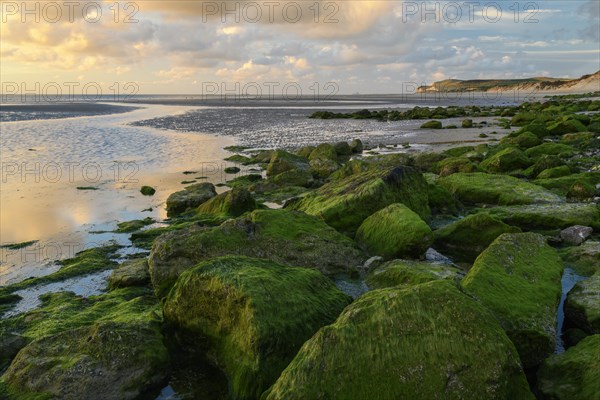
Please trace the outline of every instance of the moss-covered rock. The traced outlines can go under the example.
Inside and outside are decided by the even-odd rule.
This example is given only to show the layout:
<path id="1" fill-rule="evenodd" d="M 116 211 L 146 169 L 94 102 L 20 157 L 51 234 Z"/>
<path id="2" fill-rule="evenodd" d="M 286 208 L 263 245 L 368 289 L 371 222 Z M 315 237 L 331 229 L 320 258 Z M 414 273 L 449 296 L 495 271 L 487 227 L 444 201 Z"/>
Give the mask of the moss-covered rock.
<path id="1" fill-rule="evenodd" d="M 473 126 L 473 120 L 471 119 L 466 119 L 461 122 L 462 129 L 463 128 L 472 128 Z"/>
<path id="2" fill-rule="evenodd" d="M 267 176 L 270 178 L 288 171 L 295 170 L 301 170 L 308 171 L 309 167 L 307 159 L 291 153 L 281 150 L 275 150 L 272 154 L 266 170 Z"/>
<path id="3" fill-rule="evenodd" d="M 315 150 L 308 156 L 309 160 L 313 160 L 317 159 L 337 161 L 337 154 L 336 149 L 332 144 L 324 143 L 317 146 Z"/>
<path id="4" fill-rule="evenodd" d="M 286 187 L 307 187 L 311 186 L 314 182 L 312 171 L 301 169 L 295 169 L 291 170 L 288 170 L 277 175 L 269 177 L 269 181 L 279 186 Z"/>
<path id="5" fill-rule="evenodd" d="M 579 246 L 569 247 L 560 250 L 561 256 L 570 266 L 576 270 L 578 274 L 589 276 L 593 275 L 596 272 L 600 271 L 600 242 L 589 240 Z"/>
<path id="6" fill-rule="evenodd" d="M 31 393 L 48 394 L 55 398 L 76 400 L 102 397 L 106 399 L 135 399 L 146 390 L 161 384 L 167 375 L 169 358 L 167 350 L 164 346 L 159 324 L 140 324 L 105 322 L 99 322 L 94 325 L 66 331 L 42 338 L 34 341 L 21 350 L 13 361 L 3 377 L 9 387 L 20 392 Z"/>
<path id="7" fill-rule="evenodd" d="M 552 168 L 563 166 L 565 163 L 560 157 L 552 155 L 543 155 L 537 159 L 533 165 L 527 170 L 529 176 L 533 177 L 537 177 L 542 171 Z"/>
<path id="8" fill-rule="evenodd" d="M 296 151 L 296 155 L 305 158 L 309 159 L 308 158 L 313 151 L 314 151 L 316 147 L 314 146 L 304 146 Z"/>
<path id="9" fill-rule="evenodd" d="M 142 186 L 140 190 L 141 194 L 145 196 L 152 196 L 156 193 L 156 189 L 150 186 Z"/>
<path id="10" fill-rule="evenodd" d="M 557 178 L 567 176 L 571 174 L 571 169 L 565 165 L 560 166 L 546 169 L 545 169 L 537 175 L 537 179 L 543 179 L 541 180 Z"/>
<path id="11" fill-rule="evenodd" d="M 217 195 L 215 187 L 213 184 L 206 182 L 204 183 L 195 184 L 187 187 L 183 190 L 172 194 L 168 197 L 166 204 L 167 212 L 169 216 L 175 216 L 184 212 L 189 209 L 198 207 L 198 206 Z"/>
<path id="12" fill-rule="evenodd" d="M 256 210 L 238 219 L 228 221 L 218 227 L 210 228 L 195 225 L 181 230 L 167 233 L 156 239 L 149 260 L 150 272 L 155 291 L 161 296 L 165 295 L 181 273 L 203 261 L 216 257 L 228 255 L 242 255 L 270 259 L 276 262 L 290 265 L 317 269 L 328 275 L 349 271 L 366 260 L 366 255 L 360 251 L 352 240 L 336 231 L 317 218 L 303 213 L 283 210 Z"/>
<path id="13" fill-rule="evenodd" d="M 564 353 L 552 356 L 545 360 L 538 372 L 538 388 L 544 398 L 560 400 L 586 400 L 597 399 L 600 392 L 600 335 L 594 335 L 581 340 L 576 346 L 569 349 Z"/>
<path id="14" fill-rule="evenodd" d="M 445 155 L 440 153 L 426 152 L 422 152 L 415 155 L 414 160 L 414 165 L 419 171 L 424 172 L 434 172 L 439 162 L 448 157 Z"/>
<path id="15" fill-rule="evenodd" d="M 322 159 L 318 158 L 310 161 L 310 172 L 314 177 L 322 179 L 327 178 L 341 167 L 336 161 L 328 159 Z"/>
<path id="16" fill-rule="evenodd" d="M 539 186 L 509 176 L 480 173 L 473 173 L 469 174 L 461 173 L 457 173 L 446 177 L 440 178 L 437 183 L 446 188 L 452 193 L 462 202 L 466 204 L 491 204 L 506 205 L 561 202 L 560 197 Z"/>
<path id="17" fill-rule="evenodd" d="M 566 319 L 570 321 L 572 325 L 577 327 L 591 334 L 600 334 L 600 271 L 585 280 L 578 282 L 568 294 L 565 304 L 565 313 Z"/>
<path id="18" fill-rule="evenodd" d="M 487 158 L 480 163 L 480 167 L 491 172 L 508 172 L 521 169 L 524 169 L 532 165 L 532 161 L 519 149 L 510 147 L 503 150 Z"/>
<path id="19" fill-rule="evenodd" d="M 236 399 L 255 399 L 274 382 L 300 348 L 319 328 L 332 322 L 349 303 L 351 299 L 337 289 L 332 282 L 317 271 L 280 265 L 267 260 L 244 257 L 222 257 L 203 263 L 181 275 L 166 300 L 164 307 L 165 319 L 171 324 L 193 337 L 193 344 L 206 353 L 228 376 L 232 397 Z"/>
<path id="20" fill-rule="evenodd" d="M 150 277 L 148 269 L 148 264 L 146 259 L 137 259 L 135 260 L 130 260 L 126 261 L 113 271 L 109 279 L 109 287 L 113 289 L 117 288 L 133 286 L 143 286 L 150 283 Z"/>
<path id="21" fill-rule="evenodd" d="M 520 232 L 520 229 L 503 223 L 500 219 L 485 212 L 470 215 L 463 219 L 455 222 L 437 230 L 434 233 L 435 240 L 433 246 L 438 251 L 458 262 L 466 262 L 471 263 L 500 235 L 506 233 L 513 233 Z"/>
<path id="22" fill-rule="evenodd" d="M 258 207 L 254 199 L 248 190 L 244 189 L 232 189 L 232 190 L 216 196 L 199 206 L 196 211 L 199 214 L 203 214 L 221 217 L 237 217 L 247 212 L 255 210 Z"/>
<path id="23" fill-rule="evenodd" d="M 342 158 L 350 156 L 353 152 L 351 147 L 347 142 L 343 141 L 344 142 L 339 142 L 334 145 L 334 148 L 338 157 L 342 157 Z"/>
<path id="24" fill-rule="evenodd" d="M 572 184 L 569 190 L 566 195 L 567 198 L 576 200 L 583 201 L 591 199 L 595 196 L 596 192 L 595 186 L 585 181 L 578 181 Z"/>
<path id="25" fill-rule="evenodd" d="M 525 153 L 528 157 L 535 159 L 544 155 L 553 155 L 560 156 L 564 158 L 568 158 L 574 155 L 577 151 L 572 147 L 567 145 L 556 143 L 551 142 L 547 142 L 537 146 L 533 147 L 526 150 Z"/>
<path id="26" fill-rule="evenodd" d="M 458 213 L 459 205 L 453 195 L 445 188 L 439 185 L 432 183 L 428 183 L 428 197 L 430 209 L 433 214 L 450 214 L 454 215 Z"/>
<path id="27" fill-rule="evenodd" d="M 353 153 L 358 154 L 362 153 L 364 149 L 364 147 L 363 142 L 359 139 L 355 139 L 350 143 L 350 147 Z"/>
<path id="28" fill-rule="evenodd" d="M 403 204 L 393 204 L 369 216 L 357 230 L 355 239 L 358 244 L 371 254 L 380 256 L 385 259 L 400 258 L 418 258 L 424 254 L 433 241 L 433 234 L 430 228 L 418 215 Z"/>
<path id="29" fill-rule="evenodd" d="M 561 282 L 563 263 L 556 251 L 547 245 L 543 236 L 532 233 L 508 233 L 500 236 L 478 257 L 470 271 L 462 281 L 462 286 L 465 291 L 473 296 L 494 313 L 517 348 L 525 368 L 536 366 L 547 356 L 554 351 L 556 338 L 556 313 L 561 295 Z"/>
<path id="30" fill-rule="evenodd" d="M 427 183 L 421 174 L 410 167 L 399 167 L 382 170 L 372 170 L 328 183 L 318 189 L 295 201 L 287 203 L 284 208 L 303 211 L 308 214 L 318 216 L 331 226 L 341 231 L 352 235 L 365 219 L 377 211 L 394 203 L 402 203 L 417 213 L 423 218 L 429 215 Z"/>
<path id="31" fill-rule="evenodd" d="M 565 134 L 581 132 L 585 132 L 587 129 L 585 125 L 579 121 L 575 119 L 567 119 L 569 120 L 560 121 L 553 124 L 548 125 L 547 129 L 551 135 L 556 136 L 560 136 Z"/>
<path id="32" fill-rule="evenodd" d="M 394 260 L 386 263 L 377 268 L 366 277 L 365 281 L 370 288 L 375 289 L 380 289 L 401 286 L 406 287 L 441 279 L 457 283 L 464 275 L 463 271 L 453 266 L 445 264 L 421 261 L 405 260 Z"/>
<path id="33" fill-rule="evenodd" d="M 538 136 L 531 132 L 524 132 L 514 137 L 507 137 L 501 141 L 501 143 L 519 147 L 519 148 L 526 149 L 540 145 L 542 141 Z"/>
<path id="34" fill-rule="evenodd" d="M 440 161 L 437 165 L 437 170 L 440 176 L 447 176 L 458 172 L 467 173 L 477 172 L 479 169 L 472 161 L 467 158 L 463 157 L 451 157 Z"/>
<path id="35" fill-rule="evenodd" d="M 404 289 L 397 288 L 381 289 L 366 293 L 344 310 L 335 323 L 321 329 L 304 346 L 276 382 L 263 396 L 262 400 L 277 400 L 334 399 L 343 400 L 371 398 L 381 400 L 429 398 L 509 398 L 532 399 L 514 347 L 491 314 L 448 282 L 436 281 Z"/>
<path id="36" fill-rule="evenodd" d="M 543 187 L 544 187 L 564 196 L 568 193 L 573 184 L 580 182 L 585 182 L 591 185 L 595 186 L 600 183 L 600 172 L 587 172 L 589 173 L 574 174 L 562 177 L 549 179 L 537 179 L 534 183 Z"/>
<path id="37" fill-rule="evenodd" d="M 572 133 L 563 135 L 561 139 L 561 143 L 566 145 L 584 148 L 590 145 L 597 135 L 591 132 L 584 132 L 580 133 Z"/>
<path id="38" fill-rule="evenodd" d="M 169 371 L 167 350 L 163 345 L 160 330 L 160 307 L 150 288 L 130 287 L 116 290 L 99 296 L 81 297 L 69 292 L 50 293 L 39 296 L 42 303 L 39 309 L 0 320 L 0 338 L 10 334 L 22 337 L 29 345 L 20 352 L 4 376 L 11 393 L 18 393 L 17 400 L 43 397 L 45 392 L 52 398 L 79 399 L 97 397 L 98 393 L 105 393 L 107 399 L 135 398 L 147 388 L 160 383 Z"/>
<path id="39" fill-rule="evenodd" d="M 135 220 L 118 223 L 117 228 L 114 232 L 121 233 L 129 233 L 137 231 L 141 229 L 146 226 L 150 225 L 156 222 L 153 218 L 148 217 L 142 220 Z"/>
<path id="40" fill-rule="evenodd" d="M 420 129 L 442 129 L 443 125 L 442 126 L 442 122 L 433 120 L 425 123 L 421 125 Z"/>
<path id="41" fill-rule="evenodd" d="M 596 229 L 600 229 L 600 211 L 597 205 L 593 204 L 563 203 L 555 204 L 532 205 L 501 207 L 492 208 L 485 211 L 499 218 L 507 224 L 517 226 L 529 230 L 539 230 L 562 229 L 575 225 L 586 225 L 594 227 Z"/>

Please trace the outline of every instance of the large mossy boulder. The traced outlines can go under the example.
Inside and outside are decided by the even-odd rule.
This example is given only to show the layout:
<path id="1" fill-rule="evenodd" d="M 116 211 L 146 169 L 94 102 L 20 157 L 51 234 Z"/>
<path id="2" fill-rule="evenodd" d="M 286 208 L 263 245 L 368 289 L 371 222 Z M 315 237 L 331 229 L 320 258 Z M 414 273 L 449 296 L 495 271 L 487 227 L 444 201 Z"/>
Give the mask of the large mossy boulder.
<path id="1" fill-rule="evenodd" d="M 319 179 L 323 179 L 327 178 L 339 169 L 340 169 L 340 164 L 333 160 L 327 159 L 322 159 L 318 158 L 310 161 L 310 172 L 314 177 Z"/>
<path id="2" fill-rule="evenodd" d="M 534 147 L 541 144 L 542 142 L 538 136 L 531 132 L 524 132 L 513 137 L 509 136 L 501 140 L 501 144 L 506 144 L 519 147 L 519 148 L 524 149 Z"/>
<path id="3" fill-rule="evenodd" d="M 406 288 L 381 289 L 366 293 L 345 309 L 334 323 L 321 329 L 309 340 L 271 388 L 262 396 L 262 400 L 280 400 L 333 399 L 341 400 L 368 399 L 388 400 L 405 399 L 467 398 L 528 399 L 532 398 L 514 346 L 490 313 L 475 301 L 461 293 L 453 284 L 441 280 Z"/>
<path id="4" fill-rule="evenodd" d="M 357 230 L 355 238 L 356 242 L 370 254 L 380 256 L 385 259 L 400 258 L 420 258 L 433 242 L 433 233 L 427 224 L 413 211 L 404 205 L 396 203 L 389 206 L 375 213 L 366 219 Z"/>
<path id="5" fill-rule="evenodd" d="M 600 272 L 600 242 L 589 240 L 578 246 L 568 247 L 561 250 L 561 257 L 572 267 L 578 272 L 576 273 L 586 276 L 590 276 L 597 272 Z"/>
<path id="6" fill-rule="evenodd" d="M 333 227 L 344 233 L 353 235 L 366 218 L 383 208 L 395 203 L 402 203 L 425 219 L 431 213 L 428 204 L 428 186 L 423 176 L 411 167 L 401 166 L 401 167 L 371 170 L 328 183 L 303 197 L 287 203 L 284 208 L 303 211 L 308 214 L 317 216 Z"/>
<path id="7" fill-rule="evenodd" d="M 480 167 L 487 171 L 496 173 L 503 172 L 508 172 L 526 168 L 532 165 L 532 161 L 526 156 L 524 152 L 517 148 L 509 147 L 492 155 L 480 163 Z"/>
<path id="8" fill-rule="evenodd" d="M 548 129 L 549 133 L 553 136 L 561 136 L 565 134 L 583 132 L 587 130 L 586 126 L 581 122 L 575 119 L 569 119 L 561 121 L 548 125 Z"/>
<path id="9" fill-rule="evenodd" d="M 227 374 L 231 394 L 234 399 L 255 399 L 274 382 L 302 346 L 319 328 L 332 322 L 350 302 L 350 298 L 338 290 L 330 280 L 315 270 L 284 266 L 268 260 L 243 257 L 223 257 L 204 262 L 182 274 L 164 303 L 164 315 L 167 322 L 186 335 L 195 347 L 206 355 Z"/>
<path id="10" fill-rule="evenodd" d="M 556 315 L 561 293 L 561 282 L 563 263 L 556 251 L 547 244 L 543 236 L 533 233 L 508 233 L 500 236 L 479 256 L 462 282 L 463 289 L 477 299 L 496 316 L 519 352 L 524 368 L 534 367 L 554 351 L 556 339 Z"/>
<path id="11" fill-rule="evenodd" d="M 98 398 L 119 400 L 124 399 L 136 399 L 148 389 L 158 386 L 166 379 L 169 369 L 169 356 L 158 323 L 100 322 L 89 326 L 66 330 L 53 335 L 45 336 L 32 342 L 19 352 L 4 375 L 3 378 L 10 389 L 30 398 L 47 395 L 51 398 L 74 400 Z"/>
<path id="12" fill-rule="evenodd" d="M 441 178 L 436 182 L 447 189 L 452 193 L 462 202 L 466 204 L 516 205 L 521 204 L 548 203 L 554 203 L 562 201 L 560 197 L 539 186 L 505 175 L 497 175 L 481 173 L 457 173 L 446 177 Z"/>
<path id="13" fill-rule="evenodd" d="M 276 262 L 289 265 L 317 269 L 329 276 L 352 270 L 367 258 L 351 239 L 341 234 L 316 217 L 299 212 L 283 210 L 256 210 L 237 219 L 228 221 L 220 226 L 211 228 L 194 225 L 184 229 L 167 233 L 156 239 L 149 260 L 151 279 L 156 292 L 160 296 L 165 296 L 181 273 L 203 261 L 216 257 L 228 255 L 240 255 L 270 259 Z"/>
<path id="14" fill-rule="evenodd" d="M 457 283 L 461 280 L 464 275 L 463 271 L 452 265 L 425 261 L 405 260 L 392 260 L 378 267 L 369 274 L 365 280 L 366 284 L 372 289 L 380 289 L 394 287 L 406 287 L 441 279 Z"/>
<path id="15" fill-rule="evenodd" d="M 213 184 L 205 182 L 205 183 L 194 184 L 185 188 L 185 190 L 179 191 L 172 194 L 168 197 L 166 204 L 167 212 L 169 216 L 175 216 L 184 212 L 189 209 L 198 207 L 201 204 L 216 196 L 217 196 L 216 190 Z"/>
<path id="16" fill-rule="evenodd" d="M 255 210 L 258 206 L 255 200 L 247 189 L 233 189 L 212 198 L 201 205 L 196 209 L 196 213 L 225 218 L 232 217 L 237 217 L 247 212 Z"/>
<path id="17" fill-rule="evenodd" d="M 545 360 L 538 372 L 538 388 L 544 399 L 563 400 L 586 400 L 597 399 L 600 392 L 600 335 L 593 335 L 582 340 L 574 347 L 568 349 L 565 353 L 554 355 Z"/>
<path id="18" fill-rule="evenodd" d="M 515 206 L 497 207 L 485 210 L 510 225 L 517 226 L 524 229 L 531 230 L 564 229 L 575 225 L 587 225 L 600 230 L 600 208 L 595 204 L 563 203 L 545 204 Z"/>
<path id="19" fill-rule="evenodd" d="M 600 334 L 600 272 L 598 272 L 587 279 L 577 283 L 568 294 L 565 304 L 565 315 L 567 320 L 573 325 L 591 334 Z"/>
<path id="20" fill-rule="evenodd" d="M 434 242 L 433 247 L 444 255 L 451 257 L 454 261 L 471 263 L 500 235 L 506 233 L 515 233 L 520 232 L 519 228 L 505 224 L 500 219 L 485 212 L 470 215 L 465 218 L 439 229 L 434 232 Z"/>

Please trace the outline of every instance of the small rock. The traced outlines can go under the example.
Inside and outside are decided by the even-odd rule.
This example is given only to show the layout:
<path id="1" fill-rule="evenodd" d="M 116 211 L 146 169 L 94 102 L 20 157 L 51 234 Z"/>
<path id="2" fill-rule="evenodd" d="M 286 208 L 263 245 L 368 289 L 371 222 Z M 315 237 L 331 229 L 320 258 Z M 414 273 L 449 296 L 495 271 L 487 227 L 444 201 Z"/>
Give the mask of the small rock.
<path id="1" fill-rule="evenodd" d="M 142 186 L 142 189 L 141 187 L 140 191 L 144 196 L 153 196 L 156 192 L 156 191 L 153 187 L 147 186 Z"/>
<path id="2" fill-rule="evenodd" d="M 580 245 L 584 242 L 590 237 L 593 232 L 593 228 L 579 225 L 577 225 L 565 229 L 561 231 L 560 236 L 561 238 L 566 244 L 576 246 Z"/>

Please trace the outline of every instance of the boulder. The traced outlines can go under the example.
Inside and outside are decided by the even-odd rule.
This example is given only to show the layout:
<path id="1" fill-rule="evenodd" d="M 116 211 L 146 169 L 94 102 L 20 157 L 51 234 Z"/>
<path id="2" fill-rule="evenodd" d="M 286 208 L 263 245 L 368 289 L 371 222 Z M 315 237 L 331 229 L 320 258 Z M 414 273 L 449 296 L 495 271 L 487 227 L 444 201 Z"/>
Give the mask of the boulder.
<path id="1" fill-rule="evenodd" d="M 533 159 L 546 155 L 553 155 L 560 156 L 564 158 L 570 157 L 576 153 L 576 150 L 572 147 L 567 145 L 550 142 L 546 142 L 542 144 L 525 150 L 525 155 Z"/>
<path id="2" fill-rule="evenodd" d="M 242 255 L 270 259 L 275 262 L 295 266 L 313 268 L 331 276 L 354 269 L 357 265 L 361 265 L 367 258 L 351 239 L 341 234 L 316 217 L 297 212 L 284 210 L 256 210 L 237 219 L 228 221 L 217 227 L 211 228 L 194 225 L 184 229 L 166 233 L 156 239 L 149 258 L 150 274 L 156 293 L 161 297 L 165 296 L 170 288 L 182 272 L 208 259 L 228 255 Z"/>
<path id="3" fill-rule="evenodd" d="M 363 142 L 359 139 L 355 139 L 350 143 L 350 147 L 353 153 L 359 154 L 363 152 L 364 148 Z"/>
<path id="4" fill-rule="evenodd" d="M 529 230 L 534 229 L 540 230 L 551 229 L 564 229 L 574 225 L 589 225 L 600 230 L 600 210 L 596 204 L 563 203 L 557 204 L 544 204 L 500 207 L 490 208 L 485 211 L 499 218 L 505 223 Z"/>
<path id="5" fill-rule="evenodd" d="M 560 236 L 563 242 L 568 245 L 573 246 L 578 246 L 584 242 L 590 237 L 593 232 L 593 228 L 579 225 L 575 225 L 565 229 L 560 232 Z"/>
<path id="6" fill-rule="evenodd" d="M 140 190 L 141 194 L 145 196 L 153 196 L 156 192 L 156 191 L 153 187 L 147 186 L 142 186 Z"/>
<path id="7" fill-rule="evenodd" d="M 573 325 L 591 334 L 600 334 L 600 272 L 598 272 L 585 280 L 578 282 L 568 294 L 564 307 L 566 319 Z"/>
<path id="8" fill-rule="evenodd" d="M 148 269 L 148 264 L 146 259 L 137 259 L 135 260 L 129 260 L 124 262 L 116 269 L 112 273 L 109 278 L 109 286 L 111 289 L 134 286 L 143 286 L 150 283 L 150 277 Z"/>
<path id="9" fill-rule="evenodd" d="M 336 149 L 332 144 L 324 143 L 317 146 L 315 150 L 309 155 L 309 160 L 319 159 L 324 160 L 328 160 L 337 161 L 337 154 Z"/>
<path id="10" fill-rule="evenodd" d="M 269 181 L 279 186 L 286 187 L 307 187 L 311 186 L 314 182 L 312 170 L 296 169 L 292 169 L 294 170 L 289 170 L 276 175 L 269 178 Z"/>
<path id="11" fill-rule="evenodd" d="M 452 258 L 454 261 L 471 263 L 500 235 L 506 233 L 515 233 L 520 232 L 519 228 L 505 224 L 500 219 L 485 212 L 480 212 L 469 216 L 439 229 L 434 232 L 434 242 L 433 247 L 440 252 Z"/>
<path id="12" fill-rule="evenodd" d="M 470 270 L 461 283 L 464 290 L 478 300 L 494 314 L 515 345 L 519 353 L 524 367 L 529 368 L 535 366 L 555 350 L 557 318 L 556 314 L 561 295 L 561 280 L 563 269 L 563 263 L 556 251 L 547 244 L 543 236 L 533 233 L 508 233 L 500 236 L 479 256 Z"/>
<path id="13" fill-rule="evenodd" d="M 571 247 L 561 250 L 561 254 L 564 260 L 568 262 L 570 266 L 575 268 L 577 272 L 583 275 L 589 276 L 600 270 L 600 242 L 589 240 L 579 246 Z"/>
<path id="14" fill-rule="evenodd" d="M 480 173 L 457 173 L 446 177 L 441 178 L 437 181 L 439 185 L 443 186 L 456 196 L 460 201 L 466 204 L 478 204 L 509 205 L 543 203 L 557 203 L 563 201 L 560 197 L 539 186 L 509 176 Z"/>
<path id="15" fill-rule="evenodd" d="M 357 230 L 355 241 L 370 254 L 380 256 L 385 259 L 400 258 L 420 258 L 433 242 L 433 233 L 427 224 L 414 212 L 403 204 L 396 203 L 378 211 L 366 219 Z"/>
<path id="16" fill-rule="evenodd" d="M 380 266 L 374 270 L 366 277 L 365 281 L 370 288 L 375 289 L 380 289 L 400 286 L 405 287 L 412 286 L 440 279 L 458 283 L 464 274 L 461 270 L 451 265 L 435 262 L 407 260 L 392 260 Z"/>
<path id="17" fill-rule="evenodd" d="M 471 119 L 464 119 L 461 124 L 462 128 L 472 128 L 473 126 L 473 120 Z"/>
<path id="18" fill-rule="evenodd" d="M 472 161 L 467 158 L 463 157 L 451 157 L 438 162 L 437 168 L 439 175 L 443 177 L 446 176 L 451 175 L 458 172 L 467 173 L 477 172 L 479 169 Z"/>
<path id="19" fill-rule="evenodd" d="M 514 137 L 507 137 L 501 141 L 501 143 L 516 146 L 520 148 L 525 149 L 537 146 L 541 144 L 542 140 L 538 136 L 531 132 L 524 132 Z"/>
<path id="20" fill-rule="evenodd" d="M 226 218 L 229 217 L 237 217 L 247 212 L 255 210 L 258 206 L 255 200 L 247 189 L 232 189 L 231 191 L 225 192 L 207 201 L 198 207 L 196 211 L 199 214 L 204 214 L 213 216 Z"/>
<path id="21" fill-rule="evenodd" d="M 205 182 L 203 183 L 195 184 L 187 187 L 183 190 L 172 194 L 168 197 L 166 204 L 167 212 L 169 216 L 175 216 L 182 213 L 191 208 L 195 208 L 213 197 L 217 196 L 216 190 L 213 184 Z"/>
<path id="22" fill-rule="evenodd" d="M 346 157 L 351 156 L 353 152 L 351 147 L 347 142 L 343 141 L 344 142 L 339 142 L 334 145 L 335 150 L 338 157 Z"/>
<path id="23" fill-rule="evenodd" d="M 430 121 L 421 125 L 420 129 L 442 129 L 443 127 L 442 122 L 438 121 Z"/>
<path id="24" fill-rule="evenodd" d="M 402 399 L 469 398 L 475 399 L 492 398 L 533 399 L 513 345 L 491 314 L 475 301 L 466 296 L 449 282 L 435 281 L 407 288 L 393 288 L 376 290 L 364 294 L 347 307 L 334 323 L 321 329 L 307 342 L 271 388 L 262 396 L 262 400 L 280 400 L 333 399 L 343 400 L 360 399 L 395 400 Z"/>
<path id="25" fill-rule="evenodd" d="M 266 170 L 267 176 L 270 178 L 285 172 L 293 170 L 301 170 L 308 171 L 309 167 L 307 159 L 303 157 L 281 150 L 274 150 Z"/>
<path id="26" fill-rule="evenodd" d="M 225 372 L 229 381 L 230 391 L 234 399 L 255 399 L 275 381 L 281 372 L 289 363 L 305 341 L 309 339 L 319 328 L 334 321 L 351 299 L 337 289 L 331 281 L 317 271 L 301 268 L 294 268 L 274 263 L 268 260 L 243 257 L 223 257 L 204 262 L 182 274 L 164 303 L 164 315 L 167 322 L 186 335 L 198 350 L 207 354 L 210 359 Z"/>
<path id="27" fill-rule="evenodd" d="M 322 219 L 328 224 L 342 232 L 353 235 L 366 218 L 383 208 L 395 203 L 402 203 L 425 219 L 431 213 L 428 204 L 428 186 L 423 176 L 411 167 L 402 166 L 394 168 L 376 169 L 350 176 L 346 178 L 332 181 L 296 200 L 286 203 L 285 209 L 299 210 Z"/>
<path id="28" fill-rule="evenodd" d="M 566 176 L 547 179 L 541 179 L 541 177 L 533 182 L 534 183 L 550 190 L 564 196 L 566 195 L 574 184 L 578 182 L 584 182 L 593 186 L 600 184 L 600 172 L 586 172 L 588 173 L 570 174 Z"/>
<path id="29" fill-rule="evenodd" d="M 549 168 L 542 171 L 536 176 L 536 179 L 549 179 L 562 177 L 567 176 L 571 174 L 571 170 L 568 166 L 562 165 L 564 166 L 553 167 L 555 168 Z"/>
<path id="30" fill-rule="evenodd" d="M 567 198 L 576 200 L 583 201 L 591 199 L 595 196 L 596 192 L 596 187 L 589 183 L 584 181 L 576 181 L 570 188 L 566 195 Z"/>
<path id="31" fill-rule="evenodd" d="M 169 355 L 165 347 L 158 323 L 141 324 L 122 322 L 99 322 L 93 325 L 69 330 L 35 340 L 22 349 L 13 361 L 3 377 L 7 385 L 13 390 L 34 397 L 43 393 L 59 399 L 72 400 L 98 398 L 100 393 L 102 399 L 136 399 L 148 389 L 161 385 L 169 372 Z"/>
<path id="32" fill-rule="evenodd" d="M 600 335 L 593 335 L 582 340 L 574 347 L 568 349 L 565 353 L 554 355 L 545 360 L 538 372 L 538 387 L 543 398 L 561 400 L 586 400 L 597 399 L 600 392 L 600 378 L 599 374 L 600 368 Z"/>
<path id="33" fill-rule="evenodd" d="M 492 155 L 480 163 L 480 167 L 487 171 L 496 173 L 503 172 L 508 172 L 526 168 L 532 165 L 532 161 L 519 149 L 510 147 Z"/>
<path id="34" fill-rule="evenodd" d="M 337 162 L 329 159 L 314 159 L 310 161 L 310 171 L 314 177 L 322 179 L 327 178 L 332 174 L 338 170 L 340 166 Z"/>

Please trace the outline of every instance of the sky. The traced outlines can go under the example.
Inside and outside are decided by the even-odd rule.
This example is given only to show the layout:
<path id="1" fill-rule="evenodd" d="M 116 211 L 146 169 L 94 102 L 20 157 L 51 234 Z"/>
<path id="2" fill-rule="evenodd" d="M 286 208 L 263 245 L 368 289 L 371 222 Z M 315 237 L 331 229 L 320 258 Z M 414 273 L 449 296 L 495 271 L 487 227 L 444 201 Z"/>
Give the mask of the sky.
<path id="1" fill-rule="evenodd" d="M 113 94 L 125 97 L 129 94 L 218 94 L 242 92 L 248 95 L 293 95 L 412 92 L 416 86 L 446 79 L 522 78 L 536 76 L 575 78 L 600 70 L 600 0 L 536 1 L 339 1 L 314 0 L 218 1 L 44 1 L 2 1 L 0 12 L 0 75 L 2 93 L 42 92 L 46 94 Z"/>

